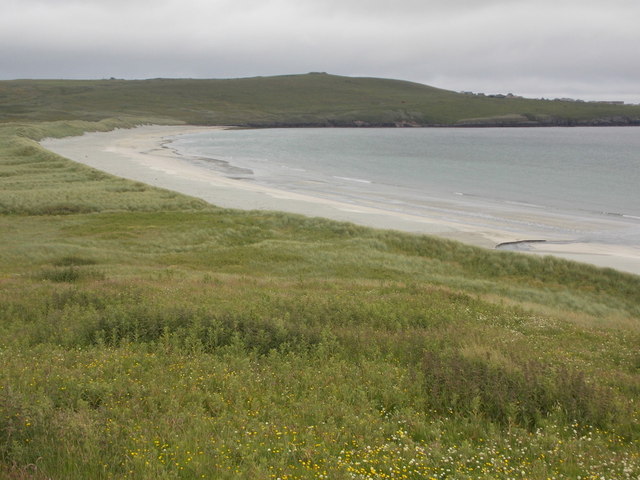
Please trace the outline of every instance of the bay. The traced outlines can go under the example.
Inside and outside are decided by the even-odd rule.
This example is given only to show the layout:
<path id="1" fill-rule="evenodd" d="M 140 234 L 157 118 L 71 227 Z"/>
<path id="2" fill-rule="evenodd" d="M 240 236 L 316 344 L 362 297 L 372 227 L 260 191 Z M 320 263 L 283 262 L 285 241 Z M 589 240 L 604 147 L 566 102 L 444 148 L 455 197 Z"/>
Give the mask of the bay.
<path id="1" fill-rule="evenodd" d="M 536 227 L 554 237 L 628 244 L 640 244 L 640 129 L 620 127 L 577 128 L 396 129 L 249 129 L 221 130 L 174 137 L 170 146 L 199 166 L 213 169 L 227 176 L 289 191 L 300 192 L 360 205 L 374 205 L 388 210 L 417 215 L 459 218 L 462 211 L 466 221 L 476 225 L 493 222 L 497 217 L 509 228 L 517 230 L 523 218 L 514 216 L 519 212 L 533 212 L 537 215 L 617 219 L 624 229 L 576 232 L 562 222 L 541 222 Z"/>

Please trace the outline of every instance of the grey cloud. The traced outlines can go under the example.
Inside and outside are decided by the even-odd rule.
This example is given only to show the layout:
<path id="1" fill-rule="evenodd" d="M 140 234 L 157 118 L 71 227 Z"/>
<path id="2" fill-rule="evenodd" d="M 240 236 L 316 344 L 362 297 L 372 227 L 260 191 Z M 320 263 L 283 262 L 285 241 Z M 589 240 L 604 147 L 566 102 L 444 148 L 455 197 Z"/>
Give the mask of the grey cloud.
<path id="1" fill-rule="evenodd" d="M 16 0 L 0 19 L 0 77 L 97 77 L 109 75 L 131 78 L 163 76 L 217 77 L 263 75 L 321 70 L 336 73 L 391 77 L 430 83 L 443 88 L 477 90 L 535 91 L 535 86 L 555 91 L 578 90 L 586 95 L 629 93 L 640 74 L 635 52 L 640 36 L 634 23 L 640 16 L 640 3 L 633 0 L 583 1 L 455 0 L 407 0 L 402 3 L 380 0 Z"/>

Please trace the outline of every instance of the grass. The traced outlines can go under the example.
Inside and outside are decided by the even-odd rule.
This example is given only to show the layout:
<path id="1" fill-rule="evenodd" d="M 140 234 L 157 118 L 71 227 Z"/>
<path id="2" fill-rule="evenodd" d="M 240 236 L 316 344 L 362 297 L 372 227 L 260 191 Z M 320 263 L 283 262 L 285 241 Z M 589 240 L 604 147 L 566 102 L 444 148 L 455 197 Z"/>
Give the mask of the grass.
<path id="1" fill-rule="evenodd" d="M 154 117 L 155 124 L 180 121 L 192 124 L 217 125 L 282 126 L 431 125 L 513 125 L 640 124 L 640 106 L 629 106 L 512 98 L 495 98 L 467 95 L 410 82 L 371 78 L 354 78 L 323 74 L 209 80 L 177 79 L 158 79 L 131 81 L 117 80 L 21 80 L 0 82 L 0 122 L 72 120 L 100 121 L 114 117 Z"/>
<path id="2" fill-rule="evenodd" d="M 41 125 L 0 125 L 0 214 L 17 215 L 65 215 L 96 212 L 114 209 L 123 210 L 165 210 L 189 208 L 204 208 L 204 202 L 179 196 L 171 192 L 151 188 L 143 184 L 116 179 L 96 170 L 88 169 L 41 148 L 36 140 L 49 136 L 58 136 L 80 134 L 85 130 L 100 131 L 109 130 L 117 126 L 125 127 L 134 125 L 134 119 L 115 121 L 111 120 L 92 124 L 85 122 L 64 122 L 48 124 L 46 132 Z"/>
<path id="3" fill-rule="evenodd" d="M 45 151 L 33 140 L 129 124 L 127 119 L 97 123 L 64 122 L 3 125 L 0 134 L 0 479 L 194 479 L 198 478 L 365 479 L 637 478 L 640 473 L 640 354 L 640 277 L 558 259 L 488 251 L 444 240 L 274 212 L 246 212 L 221 209 L 184 196 L 102 174 Z"/>

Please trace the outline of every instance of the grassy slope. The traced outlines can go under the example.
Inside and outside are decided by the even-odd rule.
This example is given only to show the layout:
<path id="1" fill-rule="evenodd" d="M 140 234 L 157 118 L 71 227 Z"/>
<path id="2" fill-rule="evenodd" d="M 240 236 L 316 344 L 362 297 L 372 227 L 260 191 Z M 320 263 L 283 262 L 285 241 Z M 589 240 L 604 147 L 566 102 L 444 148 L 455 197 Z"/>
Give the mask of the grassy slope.
<path id="1" fill-rule="evenodd" d="M 419 84 L 394 80 L 343 77 L 323 74 L 298 75 L 220 80 L 175 80 L 161 79 L 137 81 L 108 80 L 98 81 L 70 81 L 66 80 L 34 81 L 0 81 L 0 121 L 80 119 L 95 121 L 123 115 L 168 118 L 195 124 L 274 125 L 352 125 L 356 122 L 378 125 L 409 124 L 427 125 L 468 123 L 491 124 L 524 124 L 528 123 L 571 124 L 597 121 L 640 122 L 640 106 L 625 106 L 518 99 L 500 99 L 464 95 Z"/>
<path id="2" fill-rule="evenodd" d="M 447 241 L 277 213 L 222 210 L 184 196 L 102 174 L 44 151 L 32 139 L 127 126 L 111 120 L 95 124 L 76 122 L 0 126 L 0 477 L 72 479 L 129 478 L 376 478 L 636 478 L 640 473 L 639 391 L 640 277 L 550 258 L 540 259 L 508 252 L 490 252 Z"/>

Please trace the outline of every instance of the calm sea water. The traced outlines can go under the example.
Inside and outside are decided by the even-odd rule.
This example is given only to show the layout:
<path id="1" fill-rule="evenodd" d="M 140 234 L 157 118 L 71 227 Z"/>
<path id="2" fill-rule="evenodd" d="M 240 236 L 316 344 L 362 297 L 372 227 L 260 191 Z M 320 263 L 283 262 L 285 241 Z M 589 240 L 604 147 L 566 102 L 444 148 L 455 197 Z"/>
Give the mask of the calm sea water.
<path id="1" fill-rule="evenodd" d="M 437 206 L 440 201 L 444 210 L 456 202 L 509 205 L 576 215 L 619 217 L 633 221 L 640 219 L 640 129 L 634 128 L 590 128 L 472 129 L 295 129 L 225 130 L 178 136 L 170 146 L 204 167 L 216 169 L 226 175 L 291 191 L 304 192 L 354 203 L 374 202 L 402 212 L 417 213 L 424 205 Z"/>

